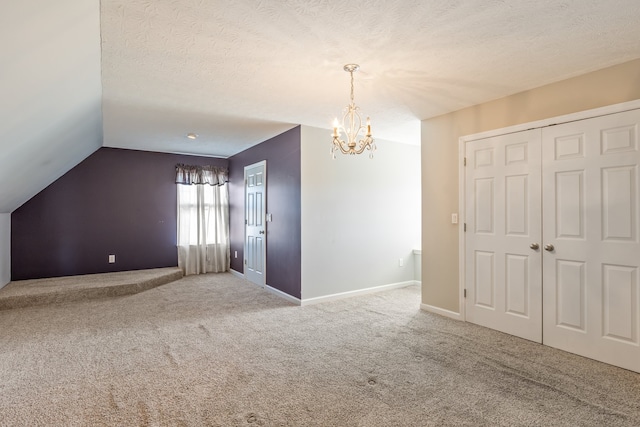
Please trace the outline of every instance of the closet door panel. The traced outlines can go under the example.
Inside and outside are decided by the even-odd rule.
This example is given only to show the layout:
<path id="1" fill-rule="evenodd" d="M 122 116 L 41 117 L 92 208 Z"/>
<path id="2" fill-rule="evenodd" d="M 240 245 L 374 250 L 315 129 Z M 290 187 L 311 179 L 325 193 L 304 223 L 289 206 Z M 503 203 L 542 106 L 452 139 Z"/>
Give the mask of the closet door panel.
<path id="1" fill-rule="evenodd" d="M 465 237 L 466 259 L 465 271 L 467 295 L 465 310 L 468 321 L 538 342 L 542 340 L 541 260 L 540 249 L 532 249 L 531 244 L 540 242 L 541 237 L 540 186 L 540 129 L 469 142 L 466 146 L 467 165 L 465 182 L 467 199 L 465 216 L 468 227 Z"/>
<path id="2" fill-rule="evenodd" d="M 548 127 L 542 130 L 543 232 L 543 271 L 543 329 L 544 343 L 567 351 L 640 372 L 640 348 L 639 344 L 640 318 L 640 295 L 639 291 L 640 245 L 638 233 L 640 195 L 638 177 L 640 154 L 638 148 L 638 128 L 640 124 L 640 110 L 626 112 Z"/>

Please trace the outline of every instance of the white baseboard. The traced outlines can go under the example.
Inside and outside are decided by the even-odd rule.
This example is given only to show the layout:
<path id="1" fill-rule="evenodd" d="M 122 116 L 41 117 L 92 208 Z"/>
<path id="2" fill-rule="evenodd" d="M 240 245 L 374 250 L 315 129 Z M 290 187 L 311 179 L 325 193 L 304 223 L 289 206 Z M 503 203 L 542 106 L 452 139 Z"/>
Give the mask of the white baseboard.
<path id="1" fill-rule="evenodd" d="M 419 283 L 419 282 L 412 280 L 411 281 L 401 282 L 385 285 L 357 290 L 323 296 L 311 298 L 303 299 L 300 301 L 300 305 L 304 306 L 314 304 L 336 300 L 356 296 L 374 293 L 394 289 L 410 286 Z"/>
<path id="2" fill-rule="evenodd" d="M 462 321 L 463 319 L 462 315 L 459 313 L 433 306 L 426 304 L 421 304 L 421 309 L 423 310 L 450 318 Z"/>
<path id="3" fill-rule="evenodd" d="M 270 286 L 266 284 L 264 289 L 290 302 L 297 305 L 302 305 L 301 300 L 286 293 Z"/>
<path id="4" fill-rule="evenodd" d="M 232 269 L 229 269 L 230 273 L 239 278 L 244 279 L 244 274 Z"/>
<path id="5" fill-rule="evenodd" d="M 301 300 L 282 291 L 267 285 L 263 286 L 265 290 L 274 294 L 296 305 L 303 306 L 321 303 L 355 296 L 369 294 L 394 289 L 415 285 L 421 285 L 420 281 L 412 280 L 410 281 L 402 282 L 368 288 L 323 296 L 305 299 Z M 243 274 L 234 270 L 230 270 L 231 274 L 243 279 L 250 284 L 262 288 L 261 286 L 257 285 L 252 282 L 245 279 Z"/>

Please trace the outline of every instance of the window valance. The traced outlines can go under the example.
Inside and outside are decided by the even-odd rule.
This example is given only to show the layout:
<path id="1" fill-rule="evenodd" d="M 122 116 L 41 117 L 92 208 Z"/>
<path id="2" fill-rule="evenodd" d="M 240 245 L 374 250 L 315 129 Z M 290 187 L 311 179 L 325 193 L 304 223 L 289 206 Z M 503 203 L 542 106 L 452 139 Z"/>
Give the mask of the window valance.
<path id="1" fill-rule="evenodd" d="M 195 184 L 222 185 L 228 182 L 228 169 L 226 168 L 214 166 L 199 166 L 180 164 L 176 164 L 176 184 L 190 185 Z"/>

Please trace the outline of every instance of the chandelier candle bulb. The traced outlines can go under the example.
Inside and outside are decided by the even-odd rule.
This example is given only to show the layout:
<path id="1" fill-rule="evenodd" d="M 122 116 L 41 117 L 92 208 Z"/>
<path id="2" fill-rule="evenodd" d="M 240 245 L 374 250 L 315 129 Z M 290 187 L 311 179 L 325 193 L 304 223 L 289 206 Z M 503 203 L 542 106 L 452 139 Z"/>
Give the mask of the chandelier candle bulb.
<path id="1" fill-rule="evenodd" d="M 371 118 L 367 117 L 367 136 L 371 136 L 371 128 L 370 119 Z"/>

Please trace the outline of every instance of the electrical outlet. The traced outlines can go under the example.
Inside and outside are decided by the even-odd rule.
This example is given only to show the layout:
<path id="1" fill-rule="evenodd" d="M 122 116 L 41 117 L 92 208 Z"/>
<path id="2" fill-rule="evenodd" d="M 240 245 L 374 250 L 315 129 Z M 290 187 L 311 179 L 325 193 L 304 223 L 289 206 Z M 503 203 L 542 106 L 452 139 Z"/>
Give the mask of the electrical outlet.
<path id="1" fill-rule="evenodd" d="M 113 263 L 117 262 L 115 260 L 115 256 L 116 255 L 112 254 L 108 256 L 108 261 L 109 263 Z"/>
<path id="2" fill-rule="evenodd" d="M 238 258 L 238 254 L 237 250 L 235 251 L 234 252 L 234 257 L 237 258 Z"/>
<path id="3" fill-rule="evenodd" d="M 403 267 L 404 263 L 403 262 L 403 258 L 399 258 L 398 263 L 399 267 Z"/>

